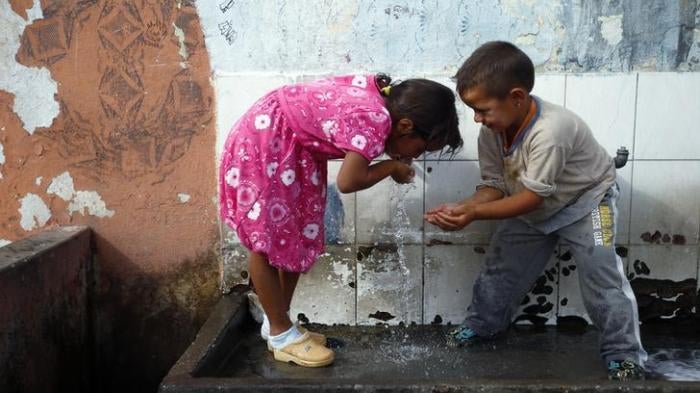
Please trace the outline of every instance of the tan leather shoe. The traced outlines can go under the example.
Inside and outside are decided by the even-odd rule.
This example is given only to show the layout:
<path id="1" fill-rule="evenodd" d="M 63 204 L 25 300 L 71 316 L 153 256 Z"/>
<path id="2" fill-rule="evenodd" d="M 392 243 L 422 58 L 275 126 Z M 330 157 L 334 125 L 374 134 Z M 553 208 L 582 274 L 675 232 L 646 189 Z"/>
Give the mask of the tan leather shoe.
<path id="1" fill-rule="evenodd" d="M 320 333 L 312 332 L 305 328 L 299 325 L 296 325 L 298 330 L 303 334 L 307 332 L 309 333 L 310 337 L 312 340 L 320 345 L 325 346 L 327 345 L 327 340 L 326 336 Z M 273 349 L 268 339 L 267 341 L 267 345 L 268 351 L 273 352 Z"/>
<path id="2" fill-rule="evenodd" d="M 282 362 L 291 362 L 304 367 L 321 367 L 331 364 L 334 360 L 334 352 L 311 339 L 310 332 L 307 331 L 297 339 L 283 348 L 278 349 L 274 349 L 273 354 L 275 359 Z"/>

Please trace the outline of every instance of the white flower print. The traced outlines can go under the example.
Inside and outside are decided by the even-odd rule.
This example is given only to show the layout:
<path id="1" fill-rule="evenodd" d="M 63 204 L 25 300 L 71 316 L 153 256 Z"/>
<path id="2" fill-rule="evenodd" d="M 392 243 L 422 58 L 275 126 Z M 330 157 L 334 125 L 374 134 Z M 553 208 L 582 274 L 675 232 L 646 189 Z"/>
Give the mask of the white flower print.
<path id="1" fill-rule="evenodd" d="M 256 116 L 255 121 L 255 128 L 258 130 L 263 130 L 269 128 L 271 121 L 269 115 L 265 114 L 260 114 Z"/>
<path id="2" fill-rule="evenodd" d="M 356 75 L 351 82 L 353 86 L 356 86 L 362 88 L 366 88 L 367 84 L 367 80 L 365 76 L 360 75 Z"/>
<path id="3" fill-rule="evenodd" d="M 247 214 L 248 218 L 254 221 L 258 219 L 259 216 L 261 211 L 261 206 L 259 202 L 255 202 L 254 204 Z"/>
<path id="4" fill-rule="evenodd" d="M 266 233 L 254 232 L 250 234 L 250 239 L 255 249 L 265 251 L 269 251 L 269 237 Z"/>
<path id="5" fill-rule="evenodd" d="M 368 112 L 368 115 L 371 120 L 376 123 L 382 123 L 386 121 L 388 116 L 383 113 L 379 112 Z"/>
<path id="6" fill-rule="evenodd" d="M 239 183 L 240 176 L 240 172 L 239 168 L 235 167 L 231 167 L 226 173 L 225 176 L 225 180 L 228 185 L 232 187 L 238 187 Z"/>
<path id="7" fill-rule="evenodd" d="M 268 212 L 270 219 L 274 222 L 278 222 L 284 219 L 288 214 L 289 210 L 286 205 L 280 202 L 273 202 L 269 207 Z"/>
<path id="8" fill-rule="evenodd" d="M 354 87 L 348 87 L 347 92 L 350 95 L 354 97 L 361 97 L 366 96 L 366 92 L 365 90 L 352 86 Z"/>
<path id="9" fill-rule="evenodd" d="M 335 135 L 338 130 L 338 125 L 336 121 L 331 119 L 322 122 L 321 126 L 322 126 L 323 131 L 327 138 L 329 138 L 333 135 Z"/>
<path id="10" fill-rule="evenodd" d="M 356 135 L 352 137 L 351 142 L 352 145 L 357 148 L 361 150 L 362 150 L 366 147 L 367 142 L 366 138 L 362 135 L 356 134 Z"/>
<path id="11" fill-rule="evenodd" d="M 272 162 L 268 164 L 266 168 L 267 176 L 270 178 L 274 175 L 278 167 L 279 166 L 277 162 Z"/>
<path id="12" fill-rule="evenodd" d="M 283 172 L 282 173 L 280 177 L 282 182 L 287 186 L 291 185 L 295 180 L 296 175 L 294 170 L 292 169 L 288 169 Z"/>
<path id="13" fill-rule="evenodd" d="M 314 171 L 310 177 L 312 184 L 318 186 L 319 184 L 319 173 L 318 171 Z"/>
<path id="14" fill-rule="evenodd" d="M 281 150 L 282 146 L 282 142 L 280 138 L 275 138 L 271 141 L 270 146 L 270 148 L 271 152 L 276 153 L 277 153 Z"/>
<path id="15" fill-rule="evenodd" d="M 323 103 L 326 101 L 331 100 L 335 97 L 332 91 L 327 91 L 323 92 L 313 93 L 313 97 L 315 97 L 319 102 Z"/>
<path id="16" fill-rule="evenodd" d="M 303 235 L 307 238 L 313 240 L 318 236 L 319 232 L 319 224 L 315 224 L 311 223 L 313 224 L 308 224 L 304 227 L 303 231 Z"/>
<path id="17" fill-rule="evenodd" d="M 258 193 L 256 188 L 251 184 L 241 184 L 237 190 L 237 201 L 239 205 L 246 206 L 253 204 L 257 198 Z"/>

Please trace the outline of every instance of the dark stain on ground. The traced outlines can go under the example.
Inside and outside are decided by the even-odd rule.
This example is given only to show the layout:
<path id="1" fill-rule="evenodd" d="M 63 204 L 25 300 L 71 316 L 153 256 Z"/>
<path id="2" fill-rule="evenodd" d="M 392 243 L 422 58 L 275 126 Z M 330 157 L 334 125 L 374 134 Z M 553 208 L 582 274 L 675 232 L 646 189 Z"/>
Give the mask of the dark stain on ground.
<path id="1" fill-rule="evenodd" d="M 477 246 L 473 248 L 473 251 L 478 254 L 485 254 L 486 252 L 486 251 L 483 247 L 479 246 Z"/>
<path id="2" fill-rule="evenodd" d="M 645 242 L 650 243 L 654 243 L 659 244 L 663 236 L 659 230 L 657 230 L 652 234 L 649 232 L 645 232 L 639 237 Z"/>
<path id="3" fill-rule="evenodd" d="M 553 287 L 549 285 L 547 285 L 547 277 L 543 276 L 540 276 L 537 280 L 531 292 L 531 293 L 536 295 L 543 294 L 547 295 L 553 293 Z"/>
<path id="4" fill-rule="evenodd" d="M 671 240 L 671 236 L 668 234 L 664 234 L 662 237 L 661 241 L 664 243 L 669 243 Z"/>
<path id="5" fill-rule="evenodd" d="M 626 258 L 628 255 L 628 248 L 627 248 L 623 246 L 617 246 L 615 250 L 617 254 L 618 255 L 622 258 Z"/>
<path id="6" fill-rule="evenodd" d="M 553 304 L 550 302 L 548 302 L 544 304 L 535 304 L 525 307 L 523 311 L 526 314 L 532 315 L 535 314 L 543 314 L 547 313 L 553 309 Z"/>
<path id="7" fill-rule="evenodd" d="M 427 247 L 431 247 L 437 245 L 448 245 L 455 244 L 451 241 L 449 241 L 437 239 L 430 239 L 428 243 L 426 245 Z"/>
<path id="8" fill-rule="evenodd" d="M 431 173 L 433 169 L 431 168 L 433 167 L 428 166 L 426 170 L 428 172 L 426 173 Z"/>
<path id="9" fill-rule="evenodd" d="M 301 322 L 305 324 L 307 324 L 309 323 L 309 319 L 306 317 L 304 313 L 300 313 L 297 315 L 297 319 Z"/>
<path id="10" fill-rule="evenodd" d="M 356 286 L 356 285 L 354 281 L 350 282 L 348 285 L 350 286 L 348 287 L 355 288 Z"/>
<path id="11" fill-rule="evenodd" d="M 568 298 L 565 297 L 561 299 L 560 303 L 562 306 L 566 306 L 568 303 Z"/>
<path id="12" fill-rule="evenodd" d="M 530 299 L 528 295 L 525 295 L 521 303 L 521 305 L 525 305 L 529 303 L 530 301 Z"/>
<path id="13" fill-rule="evenodd" d="M 698 303 L 697 288 L 697 279 L 690 278 L 680 281 L 676 281 L 664 279 L 654 279 L 637 277 L 630 282 L 637 299 L 639 309 L 640 321 L 644 322 L 664 318 L 678 318 L 685 319 L 690 318 L 696 315 L 693 311 L 696 307 Z"/>
<path id="14" fill-rule="evenodd" d="M 376 250 L 376 251 L 386 253 L 396 253 L 398 250 L 398 246 L 395 244 L 378 244 L 380 245 L 366 246 L 358 246 L 357 260 L 360 261 L 371 256 L 372 252 Z"/>
<path id="15" fill-rule="evenodd" d="M 443 320 L 441 316 L 438 313 L 436 316 L 435 314 L 434 320 L 430 323 L 434 325 L 438 324 L 442 324 Z"/>
<path id="16" fill-rule="evenodd" d="M 686 240 L 685 236 L 677 234 L 674 234 L 672 237 L 672 244 L 677 245 L 684 245 L 686 244 Z"/>
<path id="17" fill-rule="evenodd" d="M 581 334 L 585 333 L 588 326 L 588 322 L 584 318 L 577 316 L 557 316 L 557 331 L 574 333 Z"/>
<path id="18" fill-rule="evenodd" d="M 526 315 L 521 315 L 516 318 L 513 322 L 515 324 L 522 321 L 527 321 L 536 326 L 540 327 L 544 327 L 547 321 L 547 318 L 533 314 L 524 314 Z"/>
<path id="19" fill-rule="evenodd" d="M 567 261 L 571 260 L 572 256 L 571 252 L 569 251 L 567 251 L 558 258 L 563 261 Z"/>
<path id="20" fill-rule="evenodd" d="M 635 260 L 633 263 L 633 267 L 636 274 L 639 275 L 648 275 L 650 274 L 650 270 L 646 263 L 643 261 L 639 260 Z"/>
<path id="21" fill-rule="evenodd" d="M 383 311 L 377 311 L 374 313 L 369 315 L 368 317 L 371 318 L 383 321 L 388 321 L 395 318 L 395 316 L 387 312 Z"/>

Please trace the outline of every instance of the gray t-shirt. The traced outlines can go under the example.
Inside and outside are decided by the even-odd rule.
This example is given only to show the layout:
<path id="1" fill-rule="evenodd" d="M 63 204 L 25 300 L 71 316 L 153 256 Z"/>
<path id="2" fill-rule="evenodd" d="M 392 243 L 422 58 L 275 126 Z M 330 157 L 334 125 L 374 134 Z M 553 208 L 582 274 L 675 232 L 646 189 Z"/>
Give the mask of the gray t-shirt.
<path id="1" fill-rule="evenodd" d="M 526 188 L 543 197 L 543 203 L 534 211 L 518 217 L 544 233 L 549 233 L 578 220 L 590 212 L 600 201 L 608 189 L 615 184 L 616 171 L 613 160 L 596 140 L 586 123 L 572 112 L 562 107 L 535 97 L 537 105 L 537 113 L 526 128 L 516 139 L 508 151 L 504 151 L 502 135 L 482 126 L 478 141 L 479 160 L 482 180 L 478 187 L 489 186 L 501 190 L 508 196 L 516 194 Z"/>

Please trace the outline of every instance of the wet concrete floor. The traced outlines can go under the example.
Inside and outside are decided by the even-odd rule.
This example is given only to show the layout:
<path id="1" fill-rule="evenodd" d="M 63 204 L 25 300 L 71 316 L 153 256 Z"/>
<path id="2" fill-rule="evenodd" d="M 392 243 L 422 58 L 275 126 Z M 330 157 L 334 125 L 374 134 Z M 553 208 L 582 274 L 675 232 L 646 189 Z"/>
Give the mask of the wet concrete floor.
<path id="1" fill-rule="evenodd" d="M 446 383 L 463 380 L 527 381 L 567 383 L 594 383 L 607 381 L 606 370 L 598 355 L 598 334 L 593 328 L 568 330 L 527 326 L 513 327 L 504 338 L 466 348 L 452 348 L 447 346 L 443 337 L 449 326 L 369 327 L 328 326 L 308 326 L 313 330 L 326 334 L 336 352 L 336 361 L 331 367 L 310 369 L 274 361 L 265 344 L 257 333 L 257 325 L 249 323 L 241 343 L 212 377 L 276 380 L 336 381 L 365 381 L 390 380 L 397 383 L 436 381 Z M 649 354 L 647 379 L 667 380 L 700 381 L 700 340 L 696 332 L 674 331 L 652 326 L 642 330 L 644 344 Z"/>

